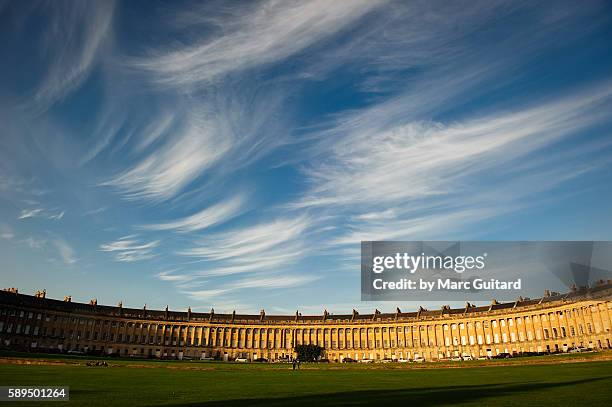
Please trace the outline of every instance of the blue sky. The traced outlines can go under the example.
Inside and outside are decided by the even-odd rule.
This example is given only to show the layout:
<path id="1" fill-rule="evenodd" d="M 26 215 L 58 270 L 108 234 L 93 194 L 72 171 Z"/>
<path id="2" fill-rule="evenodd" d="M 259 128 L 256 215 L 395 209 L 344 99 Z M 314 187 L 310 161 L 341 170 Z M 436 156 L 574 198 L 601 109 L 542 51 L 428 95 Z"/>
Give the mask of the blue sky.
<path id="1" fill-rule="evenodd" d="M 44 288 L 55 299 L 70 294 L 79 302 L 96 297 L 100 303 L 161 308 L 228 311 L 281 313 L 329 311 L 414 309 L 416 304 L 360 303 L 359 246 L 361 240 L 612 240 L 612 8 L 607 1 L 567 2 L 476 1 L 460 2 L 318 1 L 307 2 L 63 1 L 0 1 L 0 248 L 2 284 L 30 292 Z"/>

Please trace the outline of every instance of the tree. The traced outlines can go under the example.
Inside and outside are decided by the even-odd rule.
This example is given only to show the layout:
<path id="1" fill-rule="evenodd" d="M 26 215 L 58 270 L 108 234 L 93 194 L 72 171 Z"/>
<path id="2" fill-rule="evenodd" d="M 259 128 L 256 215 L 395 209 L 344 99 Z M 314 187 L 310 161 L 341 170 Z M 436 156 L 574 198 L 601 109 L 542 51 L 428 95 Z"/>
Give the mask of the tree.
<path id="1" fill-rule="evenodd" d="M 301 361 L 316 361 L 323 355 L 324 349 L 323 347 L 316 345 L 297 345 L 294 350 L 297 354 L 297 359 Z"/>

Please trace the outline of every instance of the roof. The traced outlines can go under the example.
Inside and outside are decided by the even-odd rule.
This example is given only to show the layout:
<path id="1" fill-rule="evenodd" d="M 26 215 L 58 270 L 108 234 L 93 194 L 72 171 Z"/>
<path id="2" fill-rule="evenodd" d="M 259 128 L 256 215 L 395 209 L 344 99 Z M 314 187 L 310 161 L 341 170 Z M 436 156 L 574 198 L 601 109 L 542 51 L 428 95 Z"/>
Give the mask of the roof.
<path id="1" fill-rule="evenodd" d="M 202 313 L 187 311 L 151 310 L 145 308 L 139 309 L 105 305 L 89 304 L 45 298 L 18 293 L 14 291 L 0 290 L 0 303 L 22 307 L 41 308 L 48 310 L 97 316 L 103 316 L 166 321 L 196 322 L 205 321 L 224 323 L 268 323 L 291 322 L 296 323 L 319 322 L 344 322 L 363 323 L 379 321 L 403 321 L 437 319 L 458 315 L 486 313 L 511 309 L 524 308 L 543 305 L 560 301 L 572 301 L 595 296 L 599 294 L 609 296 L 612 292 L 612 282 L 608 281 L 591 288 L 583 287 L 568 293 L 551 295 L 536 299 L 520 299 L 513 302 L 499 303 L 493 302 L 490 306 L 469 307 L 452 309 L 446 306 L 438 310 L 428 310 L 421 308 L 416 312 L 405 312 L 361 314 L 356 311 L 352 314 L 344 314 L 302 315 L 298 313 L 291 315 L 268 315 L 263 312 L 259 314 L 230 314 L 210 312 Z"/>

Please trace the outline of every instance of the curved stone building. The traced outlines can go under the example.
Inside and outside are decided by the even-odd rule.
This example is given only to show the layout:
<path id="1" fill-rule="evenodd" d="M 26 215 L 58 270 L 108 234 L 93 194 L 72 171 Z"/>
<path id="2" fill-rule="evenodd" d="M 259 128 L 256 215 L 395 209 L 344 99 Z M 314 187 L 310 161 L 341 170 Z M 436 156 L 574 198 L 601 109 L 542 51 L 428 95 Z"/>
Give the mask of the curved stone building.
<path id="1" fill-rule="evenodd" d="M 69 296 L 62 301 L 45 298 L 45 292 L 39 292 L 34 296 L 20 294 L 14 289 L 0 290 L 0 344 L 6 349 L 45 352 L 72 351 L 137 357 L 168 358 L 214 358 L 225 360 L 241 357 L 251 359 L 264 358 L 276 360 L 292 356 L 295 344 L 317 344 L 325 348 L 326 356 L 329 360 L 356 359 L 414 359 L 435 360 L 459 356 L 491 356 L 502 353 L 561 351 L 574 347 L 611 348 L 612 282 L 608 281 L 593 288 L 585 288 L 565 294 L 548 293 L 541 299 L 520 299 L 515 302 L 476 307 L 469 304 L 459 310 L 446 307 L 433 311 L 421 308 L 416 312 L 387 313 L 335 315 L 326 312 L 319 316 L 285 315 L 268 315 L 263 311 L 258 315 L 203 313 L 150 310 L 98 305 L 96 299 L 87 304 L 72 302 Z"/>

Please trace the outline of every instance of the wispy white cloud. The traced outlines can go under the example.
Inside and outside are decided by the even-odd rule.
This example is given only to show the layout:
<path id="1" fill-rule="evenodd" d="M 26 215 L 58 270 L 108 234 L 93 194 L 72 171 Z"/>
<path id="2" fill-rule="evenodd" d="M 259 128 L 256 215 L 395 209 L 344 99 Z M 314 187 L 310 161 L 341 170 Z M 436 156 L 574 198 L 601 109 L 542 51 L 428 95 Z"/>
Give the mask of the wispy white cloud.
<path id="1" fill-rule="evenodd" d="M 55 238 L 53 242 L 57 249 L 60 257 L 63 262 L 68 265 L 73 264 L 77 262 L 77 258 L 76 258 L 74 249 L 64 240 L 60 238 Z"/>
<path id="2" fill-rule="evenodd" d="M 311 283 L 321 278 L 320 276 L 312 275 L 293 275 L 285 273 L 286 274 L 261 274 L 252 276 L 233 283 L 226 284 L 222 287 L 213 289 L 197 290 L 185 291 L 186 295 L 193 299 L 201 301 L 204 300 L 215 301 L 217 297 L 236 291 L 246 289 L 280 289 L 300 286 Z"/>
<path id="3" fill-rule="evenodd" d="M 413 237 L 429 235 L 437 230 L 457 230 L 462 225 L 503 214 L 524 207 L 524 198 L 552 188 L 598 167 L 598 162 L 594 158 L 587 166 L 579 159 L 581 150 L 564 151 L 563 158 L 538 160 L 529 168 L 525 168 L 525 158 L 542 152 L 545 148 L 602 123 L 607 117 L 607 111 L 612 104 L 612 84 L 605 82 L 554 101 L 543 102 L 511 111 L 497 112 L 491 115 L 448 124 L 417 121 L 388 121 L 388 117 L 362 127 L 357 125 L 347 132 L 346 124 L 363 120 L 353 113 L 347 118 L 341 118 L 339 126 L 325 133 L 324 148 L 320 153 L 321 159 L 304 171 L 313 187 L 294 208 L 317 208 L 351 216 L 343 237 L 332 240 L 342 245 L 361 241 Z M 334 144 L 327 141 L 331 134 Z M 368 116 L 371 110 L 363 112 Z"/>
<path id="4" fill-rule="evenodd" d="M 226 288 L 219 288 L 217 289 L 209 289 L 205 290 L 189 291 L 185 292 L 191 299 L 199 301 L 214 301 L 215 298 L 221 295 L 228 293 L 230 290 Z"/>
<path id="5" fill-rule="evenodd" d="M 169 270 L 156 274 L 157 278 L 163 281 L 182 283 L 183 282 L 187 282 L 193 279 L 195 277 L 191 276 L 182 274 L 177 274 L 178 269 L 172 269 L 174 270 Z"/>
<path id="6" fill-rule="evenodd" d="M 157 275 L 162 280 L 183 282 L 189 279 L 190 284 L 203 279 L 207 281 L 205 289 L 195 290 L 191 287 L 182 286 L 185 293 L 194 299 L 205 300 L 224 298 L 235 291 L 245 289 L 288 288 L 310 283 L 321 277 L 314 273 L 296 275 L 289 272 L 291 266 L 309 251 L 305 241 L 307 232 L 313 222 L 306 216 L 292 218 L 284 218 L 214 234 L 200 240 L 193 248 L 180 251 L 179 255 L 198 258 L 206 267 L 195 270 L 184 270 L 179 273 Z"/>
<path id="7" fill-rule="evenodd" d="M 35 217 L 39 215 L 42 211 L 43 210 L 38 208 L 36 209 L 26 209 L 22 210 L 18 218 L 19 219 L 25 219 Z"/>
<path id="8" fill-rule="evenodd" d="M 114 8 L 114 4 L 112 0 L 87 4 L 61 0 L 47 3 L 43 3 L 49 23 L 45 25 L 43 47 L 42 53 L 47 60 L 47 72 L 34 97 L 36 101 L 45 107 L 61 99 L 67 94 L 77 88 L 85 80 L 92 69 L 104 44 L 110 37 Z"/>
<path id="9" fill-rule="evenodd" d="M 208 207 L 199 212 L 184 218 L 169 222 L 164 223 L 150 224 L 141 226 L 141 228 L 151 230 L 174 230 L 180 232 L 191 232 L 204 229 L 225 222 L 241 213 L 245 202 L 244 196 L 239 195 Z"/>
<path id="10" fill-rule="evenodd" d="M 230 149 L 230 144 L 221 135 L 213 130 L 214 124 L 201 117 L 191 117 L 180 134 L 133 167 L 101 185 L 113 186 L 125 191 L 128 198 L 146 198 L 156 200 L 164 200 L 170 198 L 182 189 L 223 156 Z"/>
<path id="11" fill-rule="evenodd" d="M 202 269 L 194 274 L 202 276 L 227 276 L 237 274 L 251 273 L 263 270 L 275 270 L 282 269 L 299 260 L 307 253 L 301 241 L 297 241 L 288 244 L 274 251 L 272 250 L 257 254 L 252 254 L 242 258 L 241 257 L 229 258 L 221 263 L 213 263 L 208 267 Z"/>
<path id="12" fill-rule="evenodd" d="M 176 117 L 176 113 L 172 112 L 163 112 L 157 119 L 153 121 L 142 131 L 142 135 L 136 147 L 136 151 L 141 151 L 154 143 L 161 138 L 162 138 L 165 133 L 169 131 Z"/>
<path id="13" fill-rule="evenodd" d="M 26 209 L 22 209 L 18 217 L 21 220 L 31 218 L 42 218 L 52 220 L 60 220 L 65 216 L 65 211 L 60 211 L 56 212 L 55 210 L 51 210 L 40 208 L 30 208 Z"/>
<path id="14" fill-rule="evenodd" d="M 304 285 L 320 279 L 322 277 L 315 275 L 293 275 L 286 273 L 278 275 L 258 275 L 249 277 L 241 280 L 230 286 L 234 289 L 262 288 L 271 289 L 276 289 L 292 287 Z"/>
<path id="15" fill-rule="evenodd" d="M 84 165 L 95 159 L 100 154 L 111 146 L 113 142 L 117 140 L 119 134 L 126 124 L 126 110 L 120 108 L 121 104 L 116 102 L 118 106 L 105 107 L 95 120 L 95 124 L 87 141 L 84 154 L 80 158 L 78 162 L 80 166 Z"/>
<path id="16" fill-rule="evenodd" d="M 372 220 L 387 220 L 394 219 L 397 215 L 397 211 L 393 209 L 388 209 L 383 211 L 377 212 L 370 212 L 358 215 L 355 217 L 359 220 L 363 220 L 367 221 Z"/>
<path id="17" fill-rule="evenodd" d="M 220 192 L 223 188 L 225 180 L 238 170 L 250 165 L 289 142 L 290 136 L 286 128 L 290 116 L 288 108 L 283 105 L 288 96 L 284 87 L 280 86 L 265 88 L 244 81 L 236 85 L 225 85 L 209 89 L 194 103 L 174 103 L 171 120 L 162 111 L 150 130 L 148 126 L 135 130 L 132 152 L 135 163 L 107 178 L 101 185 L 113 187 L 130 200 L 141 200 L 159 202 L 190 194 L 195 201 L 199 201 L 198 195 L 209 197 L 212 191 Z M 156 142 L 150 142 L 151 132 L 164 135 L 155 135 Z M 144 141 L 149 146 L 143 149 L 139 143 Z M 278 113 L 284 108 L 283 114 Z"/>
<path id="18" fill-rule="evenodd" d="M 283 254 L 289 254 L 295 252 L 294 242 L 302 238 L 304 233 L 310 224 L 310 220 L 306 216 L 293 219 L 278 219 L 271 222 L 254 225 L 210 236 L 202 240 L 199 246 L 178 252 L 182 255 L 196 257 L 214 261 L 230 261 L 235 264 L 245 265 L 251 263 L 253 259 L 261 259 L 267 255 L 271 258 L 277 258 Z M 286 247 L 288 253 L 281 250 Z"/>
<path id="19" fill-rule="evenodd" d="M 260 2 L 247 13 L 227 19 L 227 13 L 220 16 L 216 24 L 223 27 L 221 34 L 206 37 L 200 43 L 164 52 L 154 51 L 150 57 L 133 59 L 132 65 L 138 68 L 153 71 L 161 83 L 172 85 L 187 85 L 210 82 L 228 73 L 285 59 L 317 43 L 349 26 L 374 9 L 382 5 L 385 1 L 355 0 L 350 3 L 316 0 L 308 2 L 292 1 L 283 2 L 271 1 Z M 214 14 L 209 11 L 201 14 L 203 23 L 215 25 Z M 190 22 L 195 25 L 198 14 L 193 13 Z"/>
<path id="20" fill-rule="evenodd" d="M 138 239 L 138 235 L 127 235 L 129 236 L 124 236 L 113 242 L 100 245 L 100 250 L 104 252 L 111 252 L 116 261 L 125 262 L 130 262 L 150 259 L 156 257 L 155 249 L 159 246 L 160 242 L 159 240 L 150 241 L 145 243 Z"/>
<path id="21" fill-rule="evenodd" d="M 52 220 L 60 220 L 64 217 L 65 211 L 60 211 L 62 212 L 57 212 L 59 213 L 49 215 L 49 219 Z"/>
<path id="22" fill-rule="evenodd" d="M 97 215 L 104 212 L 108 210 L 108 208 L 107 206 L 103 206 L 87 211 L 83 212 L 82 216 L 92 216 Z"/>

